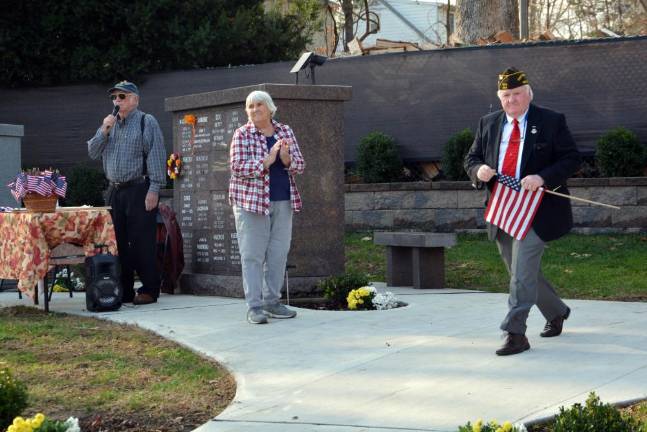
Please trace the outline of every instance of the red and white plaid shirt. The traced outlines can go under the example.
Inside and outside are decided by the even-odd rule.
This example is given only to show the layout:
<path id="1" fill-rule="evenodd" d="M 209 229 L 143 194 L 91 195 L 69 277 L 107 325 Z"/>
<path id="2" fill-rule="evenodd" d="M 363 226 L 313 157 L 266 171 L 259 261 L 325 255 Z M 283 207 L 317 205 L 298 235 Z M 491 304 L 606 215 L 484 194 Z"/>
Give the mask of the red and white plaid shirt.
<path id="1" fill-rule="evenodd" d="M 230 162 L 231 176 L 229 186 L 229 203 L 250 212 L 269 215 L 270 199 L 270 181 L 269 170 L 264 168 L 263 161 L 268 153 L 266 137 L 251 121 L 234 132 L 230 148 Z M 292 209 L 296 212 L 301 211 L 302 203 L 294 178 L 294 174 L 301 174 L 305 167 L 305 163 L 292 129 L 288 126 L 272 120 L 277 140 L 284 139 L 291 143 L 289 149 L 291 160 L 290 166 L 287 170 L 290 184 L 290 195 Z"/>

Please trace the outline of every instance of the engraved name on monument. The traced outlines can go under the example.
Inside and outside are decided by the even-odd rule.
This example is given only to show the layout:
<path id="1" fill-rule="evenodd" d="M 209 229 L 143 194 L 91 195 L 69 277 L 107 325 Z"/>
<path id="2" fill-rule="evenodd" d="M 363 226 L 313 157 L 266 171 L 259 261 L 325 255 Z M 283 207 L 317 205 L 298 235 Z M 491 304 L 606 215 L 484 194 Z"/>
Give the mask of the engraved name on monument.
<path id="1" fill-rule="evenodd" d="M 175 186 L 180 191 L 176 195 L 176 208 L 180 209 L 180 226 L 184 237 L 185 255 L 187 270 L 196 273 L 211 273 L 240 275 L 240 260 L 232 211 L 227 201 L 227 194 L 229 175 L 229 147 L 233 133 L 245 121 L 246 117 L 242 105 L 197 110 L 189 112 L 197 118 L 194 126 L 185 122 L 183 116 L 176 117 L 176 148 L 182 155 L 182 172 Z"/>

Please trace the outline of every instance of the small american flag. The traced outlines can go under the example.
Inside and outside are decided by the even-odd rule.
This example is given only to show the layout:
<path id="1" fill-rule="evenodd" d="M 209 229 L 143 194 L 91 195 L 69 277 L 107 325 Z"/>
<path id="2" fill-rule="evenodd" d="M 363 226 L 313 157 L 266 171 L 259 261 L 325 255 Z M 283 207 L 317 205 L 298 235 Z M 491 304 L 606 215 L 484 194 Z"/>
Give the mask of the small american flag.
<path id="1" fill-rule="evenodd" d="M 536 191 L 532 192 L 521 188 L 520 181 L 514 177 L 509 176 L 502 174 L 498 174 L 496 183 L 490 196 L 489 202 L 485 212 L 485 220 L 501 229 L 517 240 L 522 240 L 530 229 L 532 222 L 542 200 L 544 193 L 544 189 L 540 188 Z"/>
<path id="2" fill-rule="evenodd" d="M 49 179 L 42 176 L 27 175 L 27 191 L 35 192 L 43 196 L 48 196 L 52 194 L 53 187 Z"/>
<path id="3" fill-rule="evenodd" d="M 63 198 L 64 198 L 66 194 L 67 187 L 66 176 L 58 175 L 54 176 L 53 180 L 55 187 L 54 192 L 59 196 Z"/>

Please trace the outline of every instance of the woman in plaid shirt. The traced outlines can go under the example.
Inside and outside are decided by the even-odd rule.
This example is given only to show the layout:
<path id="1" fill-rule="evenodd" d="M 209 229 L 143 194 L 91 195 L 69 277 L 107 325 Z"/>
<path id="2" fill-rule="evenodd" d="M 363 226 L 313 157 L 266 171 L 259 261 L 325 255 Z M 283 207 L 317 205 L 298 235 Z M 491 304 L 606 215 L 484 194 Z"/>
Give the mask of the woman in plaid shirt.
<path id="1" fill-rule="evenodd" d="M 270 95 L 262 91 L 252 91 L 246 99 L 246 111 L 249 121 L 234 132 L 230 149 L 230 163 L 231 175 L 229 187 L 229 202 L 233 207 L 242 267 L 243 286 L 248 307 L 247 321 L 254 324 L 267 323 L 267 317 L 278 318 L 293 318 L 297 313 L 280 303 L 281 290 L 292 233 L 292 214 L 301 210 L 301 200 L 293 175 L 303 173 L 305 163 L 292 129 L 272 119 L 277 109 Z"/>

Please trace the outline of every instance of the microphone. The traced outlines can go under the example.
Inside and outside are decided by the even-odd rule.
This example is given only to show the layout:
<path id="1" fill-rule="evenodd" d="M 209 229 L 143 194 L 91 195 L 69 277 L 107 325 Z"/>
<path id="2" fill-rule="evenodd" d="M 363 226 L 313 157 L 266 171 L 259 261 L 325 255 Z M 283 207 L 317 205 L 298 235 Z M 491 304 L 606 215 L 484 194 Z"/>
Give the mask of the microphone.
<path id="1" fill-rule="evenodd" d="M 112 116 L 117 117 L 118 113 L 120 109 L 120 107 L 119 105 L 115 105 L 112 112 Z M 106 129 L 106 134 L 110 131 L 111 127 L 112 126 L 108 126 Z"/>

